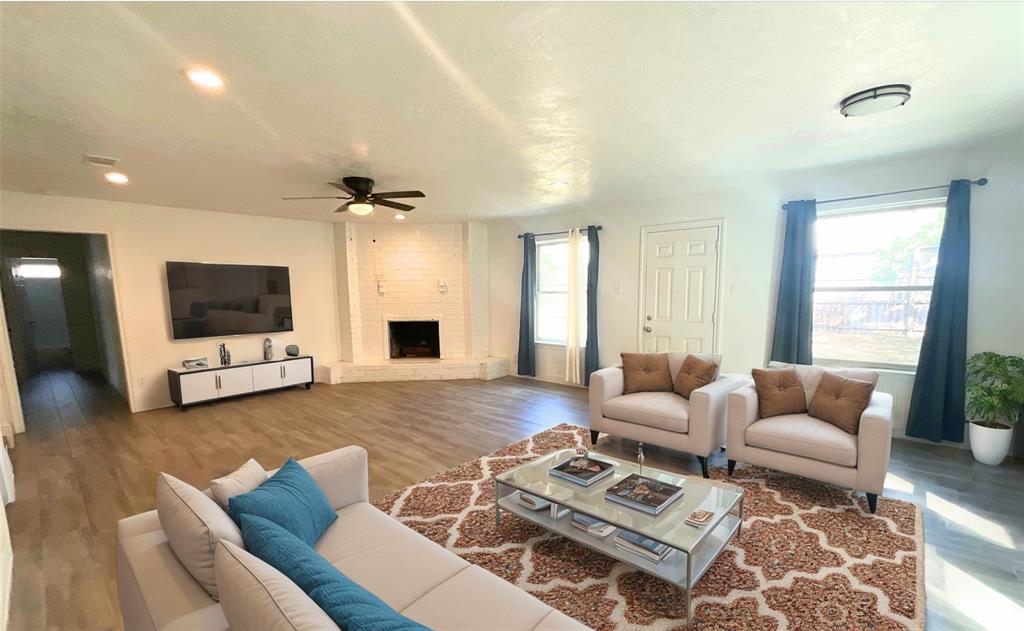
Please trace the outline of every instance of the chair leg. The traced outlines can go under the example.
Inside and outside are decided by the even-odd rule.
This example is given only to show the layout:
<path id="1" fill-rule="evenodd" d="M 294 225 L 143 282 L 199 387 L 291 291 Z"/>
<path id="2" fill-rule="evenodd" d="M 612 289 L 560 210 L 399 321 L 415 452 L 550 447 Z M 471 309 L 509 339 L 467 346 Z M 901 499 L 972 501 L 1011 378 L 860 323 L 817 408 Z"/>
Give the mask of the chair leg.
<path id="1" fill-rule="evenodd" d="M 600 432 L 595 430 L 591 430 L 590 432 L 591 444 L 594 445 L 597 443 L 599 436 Z"/>
<path id="2" fill-rule="evenodd" d="M 729 459 L 727 464 L 729 477 L 730 475 L 731 477 L 737 464 L 735 460 Z"/>
<path id="3" fill-rule="evenodd" d="M 707 461 L 707 457 L 700 456 L 696 456 L 701 466 L 703 478 L 709 478 L 708 466 Z"/>
<path id="4" fill-rule="evenodd" d="M 868 503 L 870 511 L 873 515 L 876 512 L 878 495 L 871 493 L 866 493 L 866 496 Z"/>

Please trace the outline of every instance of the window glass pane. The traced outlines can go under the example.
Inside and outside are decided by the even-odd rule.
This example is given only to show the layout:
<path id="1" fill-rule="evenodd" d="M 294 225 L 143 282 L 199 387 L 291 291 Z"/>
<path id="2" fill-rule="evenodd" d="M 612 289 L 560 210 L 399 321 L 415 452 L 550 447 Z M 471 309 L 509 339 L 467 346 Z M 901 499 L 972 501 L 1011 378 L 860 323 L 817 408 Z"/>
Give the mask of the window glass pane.
<path id="1" fill-rule="evenodd" d="M 563 293 L 538 293 L 537 298 L 536 340 L 564 343 L 566 338 L 567 316 L 567 295 Z"/>
<path id="2" fill-rule="evenodd" d="M 933 283 L 945 208 L 939 205 L 818 218 L 816 225 L 816 242 L 818 254 L 816 270 L 816 287 L 858 287 L 908 285 L 929 285 Z"/>
<path id="3" fill-rule="evenodd" d="M 567 242 L 537 244 L 537 265 L 538 287 L 540 292 L 555 291 L 565 292 L 568 288 L 569 247 Z"/>
<path id="4" fill-rule="evenodd" d="M 932 291 L 816 291 L 814 295 L 813 338 L 812 342 L 814 358 L 916 366 Z"/>

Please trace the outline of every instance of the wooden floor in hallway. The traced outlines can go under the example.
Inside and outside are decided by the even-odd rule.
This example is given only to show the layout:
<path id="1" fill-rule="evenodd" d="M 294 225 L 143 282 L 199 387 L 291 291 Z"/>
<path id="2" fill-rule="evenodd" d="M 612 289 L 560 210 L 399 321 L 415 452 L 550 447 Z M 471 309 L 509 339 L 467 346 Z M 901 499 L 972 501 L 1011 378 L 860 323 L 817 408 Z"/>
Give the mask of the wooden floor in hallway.
<path id="1" fill-rule="evenodd" d="M 253 456 L 269 469 L 290 456 L 301 458 L 344 445 L 361 444 L 369 450 L 371 497 L 395 490 L 563 421 L 586 425 L 586 390 L 510 377 L 490 382 L 460 381 L 345 384 L 290 390 L 198 406 L 182 414 L 175 407 L 131 415 L 124 401 L 102 381 L 65 371 L 42 374 L 22 386 L 27 432 L 17 436 L 11 456 L 15 466 L 17 501 L 7 507 L 15 555 L 11 627 L 13 631 L 121 629 L 114 575 L 114 535 L 117 519 L 154 508 L 155 476 L 163 470 L 201 488 Z M 975 463 L 965 450 L 897 440 L 894 445 L 886 494 L 916 502 L 924 508 L 929 629 L 984 629 L 1024 619 L 1024 464 L 1009 461 L 997 469 Z M 648 447 L 649 465 L 698 474 L 697 460 L 685 454 Z M 637 446 L 633 442 L 602 435 L 599 451 L 630 458 Z M 725 466 L 723 454 L 713 456 L 712 465 Z"/>

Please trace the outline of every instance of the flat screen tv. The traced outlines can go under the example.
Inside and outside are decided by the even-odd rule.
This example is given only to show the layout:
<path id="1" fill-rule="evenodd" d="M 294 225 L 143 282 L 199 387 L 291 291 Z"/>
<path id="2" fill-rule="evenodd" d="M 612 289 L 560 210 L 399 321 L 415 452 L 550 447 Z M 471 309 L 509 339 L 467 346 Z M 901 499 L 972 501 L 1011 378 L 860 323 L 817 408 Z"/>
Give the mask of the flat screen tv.
<path id="1" fill-rule="evenodd" d="M 289 268 L 280 266 L 217 264 L 168 261 L 166 267 L 173 340 L 293 331 L 293 325 L 289 275 Z"/>

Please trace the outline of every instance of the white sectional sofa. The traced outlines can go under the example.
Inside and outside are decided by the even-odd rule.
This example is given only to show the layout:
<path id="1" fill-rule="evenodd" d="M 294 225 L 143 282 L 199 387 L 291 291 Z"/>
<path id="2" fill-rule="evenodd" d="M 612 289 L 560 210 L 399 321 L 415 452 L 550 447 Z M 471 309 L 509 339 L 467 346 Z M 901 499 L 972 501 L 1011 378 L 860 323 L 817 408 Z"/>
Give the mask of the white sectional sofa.
<path id="1" fill-rule="evenodd" d="M 316 544 L 316 550 L 340 570 L 407 617 L 436 630 L 578 631 L 588 628 L 547 605 L 526 592 L 455 555 L 368 504 L 367 451 L 353 445 L 300 461 L 325 493 L 339 517 Z M 124 624 L 127 631 L 224 631 L 231 628 L 219 603 L 211 598 L 174 555 L 160 524 L 156 509 L 120 520 L 117 529 L 117 587 Z"/>

